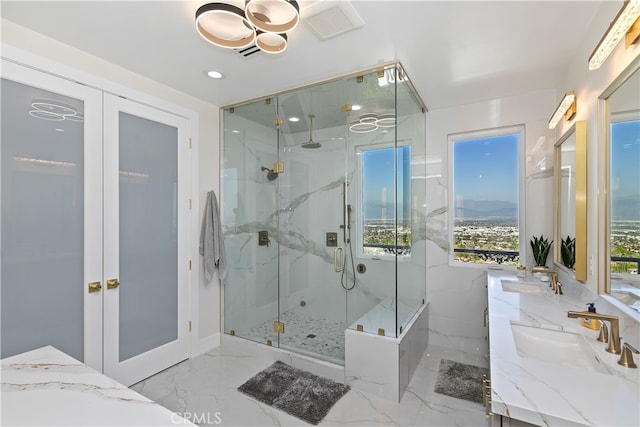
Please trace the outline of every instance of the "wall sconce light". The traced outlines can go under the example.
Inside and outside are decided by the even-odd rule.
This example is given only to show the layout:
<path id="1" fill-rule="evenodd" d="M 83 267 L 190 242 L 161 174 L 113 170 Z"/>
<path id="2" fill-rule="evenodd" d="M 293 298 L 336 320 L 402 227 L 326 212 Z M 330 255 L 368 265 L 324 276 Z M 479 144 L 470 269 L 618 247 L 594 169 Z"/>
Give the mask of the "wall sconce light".
<path id="1" fill-rule="evenodd" d="M 609 55 L 615 48 L 622 38 L 629 32 L 633 34 L 626 38 L 626 47 L 634 43 L 640 35 L 640 31 L 638 21 L 640 18 L 640 0 L 625 0 L 624 4 L 605 34 L 598 44 L 596 48 L 589 58 L 589 70 L 596 70 L 605 62 Z"/>
<path id="2" fill-rule="evenodd" d="M 197 32 L 207 41 L 217 46 L 232 49 L 243 49 L 254 44 L 265 53 L 281 53 L 287 48 L 287 37 L 286 32 L 293 30 L 299 22 L 299 4 L 294 0 L 250 0 L 246 2 L 242 1 L 244 9 L 231 3 L 231 1 L 207 3 L 198 8 L 195 14 L 195 19 Z"/>
<path id="3" fill-rule="evenodd" d="M 559 105 L 558 105 L 549 121 L 549 129 L 554 129 L 564 116 L 567 121 L 572 119 L 576 113 L 576 99 L 574 91 L 570 91 L 565 93 L 565 94 Z"/>

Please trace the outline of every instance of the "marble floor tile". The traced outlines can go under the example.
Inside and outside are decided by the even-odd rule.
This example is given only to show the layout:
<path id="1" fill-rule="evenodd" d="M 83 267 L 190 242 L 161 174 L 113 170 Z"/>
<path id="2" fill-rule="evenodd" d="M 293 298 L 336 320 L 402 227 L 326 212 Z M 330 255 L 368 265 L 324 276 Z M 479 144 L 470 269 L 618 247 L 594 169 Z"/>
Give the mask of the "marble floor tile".
<path id="1" fill-rule="evenodd" d="M 224 345 L 205 354 L 178 364 L 131 387 L 147 397 L 201 425 L 240 426 L 292 426 L 307 425 L 305 422 L 276 409 L 256 401 L 237 391 L 237 387 L 261 370 L 270 365 L 273 359 L 254 356 L 235 350 L 232 345 Z M 337 402 L 320 424 L 326 426 L 376 426 L 478 426 L 487 425 L 484 415 L 484 408 L 478 404 L 438 394 L 433 391 L 441 358 L 487 367 L 487 362 L 477 356 L 440 347 L 430 346 L 425 353 L 407 390 L 399 403 L 353 389 Z"/>

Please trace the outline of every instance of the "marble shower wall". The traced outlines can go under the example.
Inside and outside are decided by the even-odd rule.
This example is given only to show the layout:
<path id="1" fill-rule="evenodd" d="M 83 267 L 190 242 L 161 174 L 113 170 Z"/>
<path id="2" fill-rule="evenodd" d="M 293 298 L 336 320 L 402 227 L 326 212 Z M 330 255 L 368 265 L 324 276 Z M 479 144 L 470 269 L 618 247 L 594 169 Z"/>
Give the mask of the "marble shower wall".
<path id="1" fill-rule="evenodd" d="M 346 285 L 351 285 L 353 276 L 348 247 L 343 241 L 343 186 L 346 175 L 349 186 L 349 204 L 357 211 L 357 146 L 393 142 L 392 135 L 382 137 L 371 134 L 349 136 L 345 155 L 345 139 L 327 140 L 323 135 L 336 134 L 336 131 L 318 130 L 313 138 L 323 141 L 320 149 L 303 149 L 294 142 L 306 140 L 306 135 L 282 135 L 281 140 L 282 147 L 278 157 L 275 149 L 276 131 L 233 114 L 225 117 L 225 142 L 223 152 L 222 211 L 228 262 L 228 278 L 225 284 L 224 331 L 232 329 L 240 336 L 254 326 L 277 317 L 278 299 L 280 312 L 294 310 L 307 315 L 335 319 L 349 325 L 381 301 L 393 302 L 396 297 L 396 262 L 388 259 L 359 258 L 353 234 L 354 264 L 364 263 L 368 268 L 366 274 L 356 274 L 356 288 L 347 292 L 341 285 L 341 273 L 333 271 L 334 248 L 326 246 L 326 232 L 338 232 L 338 244 L 344 248 L 347 271 L 342 279 Z M 424 115 L 418 114 L 404 118 L 398 132 L 404 141 L 413 141 L 412 165 L 412 213 L 414 224 L 424 223 L 424 139 Z M 398 298 L 412 305 L 416 311 L 424 297 L 425 230 L 416 225 L 413 236 L 413 255 L 397 264 Z M 271 167 L 276 159 L 284 163 L 285 170 L 275 181 L 269 181 L 261 167 Z M 270 246 L 258 246 L 257 232 L 267 230 L 271 241 Z"/>
<path id="2" fill-rule="evenodd" d="M 486 329 L 483 325 L 484 309 L 487 305 L 486 270 L 477 266 L 454 267 L 449 264 L 449 198 L 450 160 L 448 154 L 448 134 L 517 125 L 525 125 L 526 167 L 526 207 L 525 234 L 526 243 L 533 234 L 553 235 L 553 157 L 554 135 L 547 127 L 548 117 L 555 107 L 556 101 L 555 90 L 546 90 L 523 95 L 438 110 L 432 110 L 427 113 L 426 191 L 427 195 L 426 207 L 427 271 L 427 298 L 430 302 L 429 343 L 461 351 L 483 355 L 487 354 Z M 532 255 L 527 242 L 527 264 L 532 265 Z"/>

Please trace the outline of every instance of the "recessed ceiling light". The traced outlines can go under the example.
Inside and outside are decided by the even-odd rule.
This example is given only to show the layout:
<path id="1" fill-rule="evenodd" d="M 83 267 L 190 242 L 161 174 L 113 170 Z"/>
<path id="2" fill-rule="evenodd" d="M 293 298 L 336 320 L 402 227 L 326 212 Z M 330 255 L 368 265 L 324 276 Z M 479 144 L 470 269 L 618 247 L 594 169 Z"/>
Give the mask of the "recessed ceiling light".
<path id="1" fill-rule="evenodd" d="M 64 129 L 60 128 L 55 128 L 55 131 L 62 132 L 64 132 Z"/>
<path id="2" fill-rule="evenodd" d="M 362 106 L 357 104 L 353 104 L 352 106 L 352 110 L 355 111 L 357 111 L 362 109 Z"/>
<path id="3" fill-rule="evenodd" d="M 301 120 L 298 117 L 294 116 L 293 116 L 288 119 L 291 122 L 298 122 Z"/>
<path id="4" fill-rule="evenodd" d="M 214 79 L 221 79 L 223 76 L 223 74 L 217 71 L 213 70 L 207 73 L 208 76 Z"/>

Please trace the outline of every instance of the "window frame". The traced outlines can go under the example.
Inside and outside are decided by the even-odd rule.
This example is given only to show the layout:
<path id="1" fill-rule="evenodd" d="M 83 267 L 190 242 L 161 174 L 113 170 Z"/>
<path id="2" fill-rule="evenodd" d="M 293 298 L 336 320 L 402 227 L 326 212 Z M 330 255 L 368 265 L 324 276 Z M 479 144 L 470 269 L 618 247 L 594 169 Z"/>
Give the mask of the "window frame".
<path id="1" fill-rule="evenodd" d="M 516 270 L 516 266 L 500 264 L 484 264 L 458 261 L 454 260 L 454 237 L 455 207 L 454 178 L 455 174 L 454 163 L 454 143 L 458 141 L 465 141 L 511 135 L 517 135 L 518 141 L 518 214 L 519 264 L 527 266 L 526 225 L 526 197 L 525 188 L 526 177 L 525 132 L 526 128 L 524 124 L 519 124 L 478 130 L 457 132 L 447 134 L 449 176 L 448 177 L 448 216 L 447 220 L 448 234 L 448 265 L 455 267 L 478 268 L 484 269 L 494 267 Z"/>
<path id="2" fill-rule="evenodd" d="M 402 147 L 408 147 L 411 153 L 412 148 L 409 140 L 406 141 L 390 141 L 387 143 L 363 144 L 355 147 L 356 168 L 354 180 L 356 206 L 355 213 L 355 233 L 352 233 L 352 243 L 356 245 L 356 249 L 355 254 L 358 259 L 364 259 L 388 261 L 396 261 L 403 262 L 411 259 L 411 254 L 405 255 L 392 255 L 388 254 L 380 255 L 372 255 L 364 253 L 364 214 L 363 191 L 363 182 L 362 177 L 363 169 L 362 152 L 391 148 L 395 150 Z M 397 181 L 394 181 L 393 194 L 393 200 L 396 201 Z M 398 156 L 394 153 L 394 163 L 397 167 Z M 393 211 L 393 216 L 397 225 L 396 211 Z M 408 170 L 411 175 L 411 163 Z M 410 227 L 413 231 L 413 220 Z"/>

